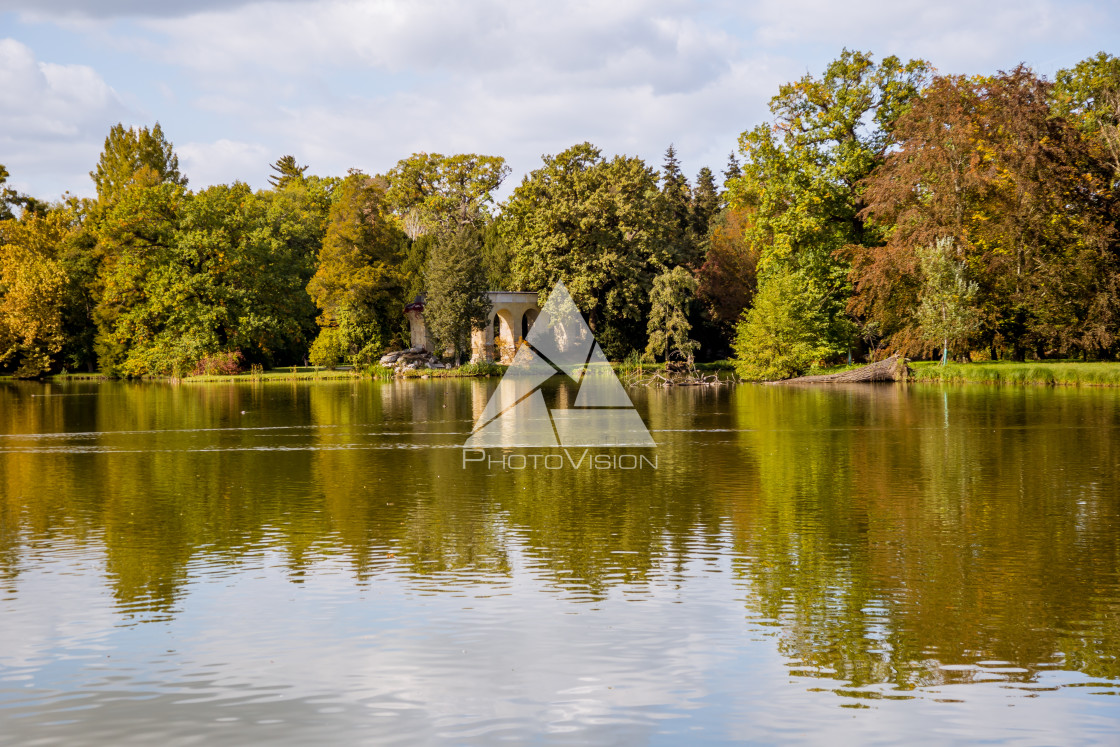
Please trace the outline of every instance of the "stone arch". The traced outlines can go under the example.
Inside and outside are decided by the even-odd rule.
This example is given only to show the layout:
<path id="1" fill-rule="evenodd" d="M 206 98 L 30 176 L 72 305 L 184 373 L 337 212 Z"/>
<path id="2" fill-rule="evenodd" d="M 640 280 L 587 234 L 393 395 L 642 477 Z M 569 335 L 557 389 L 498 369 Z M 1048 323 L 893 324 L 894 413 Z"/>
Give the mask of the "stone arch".
<path id="1" fill-rule="evenodd" d="M 497 361 L 507 364 L 511 362 L 518 346 L 525 336 L 527 317 L 530 327 L 539 312 L 538 295 L 532 292 L 490 291 L 488 296 L 493 308 L 485 324 L 473 330 L 471 341 L 471 362 L 492 362 Z M 533 312 L 527 316 L 526 312 Z"/>
<path id="2" fill-rule="evenodd" d="M 494 359 L 507 364 L 512 360 L 518 340 L 514 332 L 513 316 L 508 308 L 497 308 L 494 313 L 493 330 L 495 334 L 494 339 Z"/>
<path id="3" fill-rule="evenodd" d="M 534 308 L 530 308 L 523 313 L 521 321 L 521 339 L 527 339 L 529 332 L 536 320 L 540 311 Z"/>

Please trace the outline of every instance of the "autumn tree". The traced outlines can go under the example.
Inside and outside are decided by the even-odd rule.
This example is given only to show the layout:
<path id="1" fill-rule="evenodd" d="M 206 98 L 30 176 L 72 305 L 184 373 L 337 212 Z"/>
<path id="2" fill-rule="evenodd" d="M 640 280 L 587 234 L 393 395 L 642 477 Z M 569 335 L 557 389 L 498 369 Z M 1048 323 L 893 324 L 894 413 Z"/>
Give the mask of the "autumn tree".
<path id="1" fill-rule="evenodd" d="M 337 196 L 331 207 L 329 222 L 319 255 L 318 267 L 306 289 L 321 313 L 318 319 L 320 334 L 337 335 L 347 358 L 358 364 L 373 362 L 394 337 L 402 333 L 405 281 L 401 269 L 407 239 L 390 213 L 387 201 L 385 180 L 354 171 L 337 187 Z"/>
<path id="2" fill-rule="evenodd" d="M 747 240 L 751 212 L 744 208 L 731 208 L 718 214 L 711 223 L 704 263 L 698 273 L 698 298 L 705 306 L 712 321 L 726 337 L 730 337 L 734 326 L 753 299 L 757 284 L 758 251 Z"/>
<path id="3" fill-rule="evenodd" d="M 46 215 L 30 214 L 19 221 L 9 220 L 0 239 L 0 366 L 13 365 L 16 378 L 32 378 L 47 372 L 51 367 L 53 358 L 62 348 L 64 340 L 61 311 L 67 279 L 63 268 L 56 258 L 58 247 L 70 230 L 64 214 L 57 211 Z"/>
<path id="4" fill-rule="evenodd" d="M 144 169 L 154 170 L 156 177 L 154 182 L 185 186 L 188 180 L 180 173 L 178 157 L 174 152 L 172 144 L 166 140 L 158 121 L 152 128 L 124 128 L 123 124 L 114 125 L 106 138 L 98 165 L 90 174 L 95 184 L 99 200 L 104 201 L 114 198 L 136 178 L 137 173 Z"/>
<path id="5" fill-rule="evenodd" d="M 424 304 L 424 321 L 433 338 L 437 352 L 454 349 L 457 363 L 462 361 L 464 353 L 470 354 L 472 329 L 483 327 L 488 322 L 491 306 L 487 291 L 487 279 L 482 258 L 482 237 L 475 227 L 467 225 L 442 235 L 432 248 L 426 274 L 426 291 Z"/>
<path id="6" fill-rule="evenodd" d="M 915 315 L 922 278 L 917 250 L 947 236 L 953 240 L 957 259 L 967 264 L 978 285 L 976 304 L 980 311 L 978 341 L 1021 359 L 1029 349 L 1041 357 L 1051 352 L 1100 354 L 1114 345 L 1118 313 L 1117 265 L 1112 249 L 1114 198 L 1109 187 L 1108 167 L 1096 149 L 1066 119 L 1052 116 L 1048 103 L 1051 86 L 1022 66 L 991 78 L 942 77 L 935 80 L 911 110 L 898 119 L 893 134 L 897 147 L 867 180 L 865 217 L 891 229 L 884 246 L 852 246 L 853 311 L 875 321 L 891 350 L 920 354 L 926 344 Z"/>
<path id="7" fill-rule="evenodd" d="M 638 158 L 618 156 L 608 161 L 591 143 L 582 143 L 553 156 L 545 156 L 543 166 L 527 175 L 508 200 L 503 211 L 503 229 L 515 252 L 513 264 L 515 282 L 521 288 L 547 293 L 557 281 L 562 279 L 609 357 L 623 357 L 628 350 L 644 348 L 648 293 L 654 278 L 668 267 L 670 256 L 663 211 L 660 206 L 657 174 Z"/>

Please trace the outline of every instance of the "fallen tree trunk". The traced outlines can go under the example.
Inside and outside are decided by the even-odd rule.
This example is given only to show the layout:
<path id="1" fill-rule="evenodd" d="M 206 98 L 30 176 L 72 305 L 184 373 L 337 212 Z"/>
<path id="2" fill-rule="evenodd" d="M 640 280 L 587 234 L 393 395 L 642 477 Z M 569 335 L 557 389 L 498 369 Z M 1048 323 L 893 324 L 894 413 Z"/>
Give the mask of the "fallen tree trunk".
<path id="1" fill-rule="evenodd" d="M 856 369 L 833 374 L 800 377 L 781 381 L 769 382 L 773 384 L 806 384 L 829 383 L 868 383 L 905 381 L 910 373 L 905 358 L 896 354 L 884 360 Z"/>

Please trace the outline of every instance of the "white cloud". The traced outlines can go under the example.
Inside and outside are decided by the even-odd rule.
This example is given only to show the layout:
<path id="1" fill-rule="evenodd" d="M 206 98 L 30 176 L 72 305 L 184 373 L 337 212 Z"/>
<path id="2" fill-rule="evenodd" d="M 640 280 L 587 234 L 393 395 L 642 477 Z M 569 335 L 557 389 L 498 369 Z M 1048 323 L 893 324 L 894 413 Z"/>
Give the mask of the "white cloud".
<path id="1" fill-rule="evenodd" d="M 656 166 L 666 146 L 673 141 L 689 175 L 705 164 L 720 170 L 739 133 L 766 119 L 768 101 L 782 82 L 817 73 L 845 47 L 928 59 L 944 72 L 989 73 L 1026 61 L 1045 74 L 1116 44 L 1117 12 L 1102 5 L 1041 0 L 994 0 L 981 9 L 966 0 L 833 3 L 829 0 L 776 0 L 732 1 L 638 0 L 555 2 L 548 0 L 347 0 L 166 4 L 156 11 L 133 0 L 117 0 L 76 20 L 77 0 L 47 0 L 37 26 L 54 28 L 118 58 L 113 83 L 134 109 L 158 111 L 166 130 L 174 130 L 192 186 L 243 179 L 262 187 L 269 162 L 288 152 L 320 174 L 341 174 L 351 165 L 379 172 L 413 151 L 476 151 L 506 156 L 514 170 L 513 181 L 539 164 L 539 156 L 589 139 L 606 152 L 640 155 Z M 120 103 L 114 92 L 88 67 L 89 85 L 33 62 L 29 69 L 67 95 L 73 117 L 44 105 L 45 95 L 11 87 L 8 97 L 48 119 L 38 132 L 85 133 L 82 117 Z M 98 140 L 118 117 L 96 116 Z M 26 17 L 35 12 L 31 0 L 15 0 L 7 5 L 22 8 Z M 60 145 L 42 158 L 63 158 L 66 149 Z M 96 50 L 87 62 L 102 70 Z M 46 13 L 70 13 L 50 21 Z"/>
<path id="2" fill-rule="evenodd" d="M 227 183 L 238 180 L 262 183 L 269 172 L 268 164 L 278 157 L 271 155 L 268 148 L 258 144 L 221 139 L 211 143 L 189 142 L 175 147 L 180 159 L 180 169 L 188 178 L 191 187 L 198 189 L 215 183 Z"/>
<path id="3" fill-rule="evenodd" d="M 38 195 L 56 197 L 65 189 L 87 192 L 91 189 L 88 172 L 96 162 L 104 136 L 111 124 L 125 117 L 127 112 L 118 95 L 92 68 L 84 65 L 62 65 L 38 61 L 30 48 L 14 39 L 1 39 L 0 44 L 0 160 L 11 174 L 11 185 L 22 190 L 32 190 Z"/>
<path id="4" fill-rule="evenodd" d="M 889 3 L 866 2 L 837 4 L 828 0 L 762 0 L 749 6 L 746 15 L 755 26 L 758 43 L 771 47 L 794 44 L 799 46 L 832 44 L 874 51 L 880 55 L 895 54 L 907 58 L 924 57 L 946 73 L 992 72 L 1011 68 L 1023 60 L 1045 66 L 1049 53 L 1037 54 L 1041 50 L 1054 50 L 1068 44 L 1084 51 L 1078 57 L 1085 57 L 1097 49 L 1083 46 L 1106 29 L 1115 28 L 1116 11 L 1100 4 L 1081 0 L 1060 3 L 1053 0 L 990 0 L 981 6 L 969 0 L 930 3 L 923 0 L 899 0 Z M 1104 33 L 1115 41 L 1115 32 Z"/>

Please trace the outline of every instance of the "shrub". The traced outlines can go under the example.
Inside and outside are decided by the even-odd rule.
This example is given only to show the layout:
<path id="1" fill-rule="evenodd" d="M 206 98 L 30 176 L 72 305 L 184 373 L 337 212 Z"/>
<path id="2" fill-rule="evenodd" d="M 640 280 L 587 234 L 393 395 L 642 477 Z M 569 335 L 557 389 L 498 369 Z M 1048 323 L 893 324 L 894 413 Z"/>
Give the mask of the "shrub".
<path id="1" fill-rule="evenodd" d="M 452 370 L 456 375 L 465 376 L 499 376 L 504 374 L 508 367 L 499 364 L 487 362 L 479 362 L 477 363 L 468 363 Z"/>
<path id="2" fill-rule="evenodd" d="M 341 330 L 336 327 L 328 327 L 322 329 L 310 348 L 309 359 L 313 365 L 333 369 L 341 362 L 344 354 L 344 344 Z"/>
<path id="3" fill-rule="evenodd" d="M 214 375 L 234 375 L 240 373 L 244 367 L 244 358 L 240 350 L 218 352 L 199 359 L 190 372 L 191 376 Z"/>
<path id="4" fill-rule="evenodd" d="M 733 344 L 736 354 L 736 367 L 743 378 L 751 380 L 771 380 L 788 378 L 802 374 L 811 367 L 838 355 L 844 349 L 834 340 L 839 336 L 827 316 L 823 295 L 797 273 L 782 268 L 766 279 L 756 295 L 753 306 L 745 312 L 736 327 L 736 336 Z"/>

